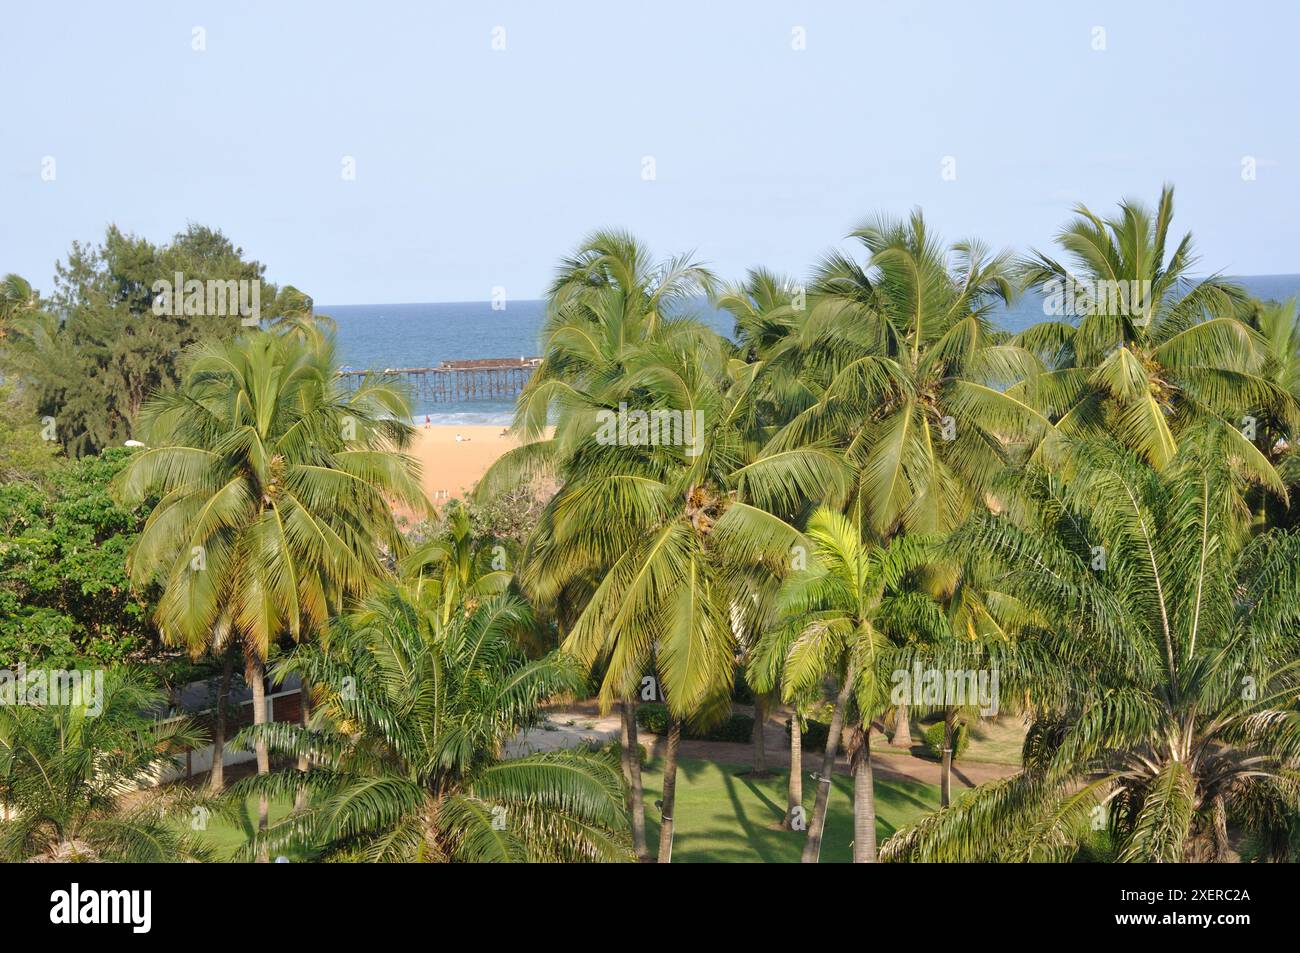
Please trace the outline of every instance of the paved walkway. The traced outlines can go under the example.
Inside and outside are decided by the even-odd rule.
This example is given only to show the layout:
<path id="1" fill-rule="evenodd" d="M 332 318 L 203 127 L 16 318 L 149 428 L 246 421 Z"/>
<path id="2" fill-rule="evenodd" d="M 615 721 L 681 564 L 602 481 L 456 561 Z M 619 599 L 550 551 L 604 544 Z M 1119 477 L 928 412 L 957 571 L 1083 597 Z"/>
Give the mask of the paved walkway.
<path id="1" fill-rule="evenodd" d="M 621 721 L 618 707 L 603 717 L 594 702 L 548 709 L 545 724 L 522 735 L 507 746 L 507 756 L 516 756 L 537 751 L 562 749 L 593 741 L 600 743 L 619 738 Z M 879 777 L 905 779 L 936 785 L 940 784 L 941 764 L 922 756 L 925 749 L 918 744 L 907 752 L 890 747 L 882 734 L 873 737 L 873 770 Z M 680 757 L 741 766 L 753 766 L 754 744 L 682 739 L 679 750 Z M 789 711 L 782 707 L 765 718 L 764 739 L 768 770 L 787 771 L 790 766 L 789 740 L 784 727 Z M 954 785 L 973 787 L 991 780 L 1013 776 L 1019 772 L 1019 766 L 997 763 L 962 761 L 953 765 L 952 774 Z M 666 738 L 640 731 L 638 739 L 654 757 L 663 757 L 666 745 Z M 822 752 L 803 751 L 802 767 L 805 772 L 821 770 Z M 848 774 L 847 758 L 841 754 L 836 761 L 835 772 Z M 737 704 L 736 711 L 752 715 L 753 708 Z"/>

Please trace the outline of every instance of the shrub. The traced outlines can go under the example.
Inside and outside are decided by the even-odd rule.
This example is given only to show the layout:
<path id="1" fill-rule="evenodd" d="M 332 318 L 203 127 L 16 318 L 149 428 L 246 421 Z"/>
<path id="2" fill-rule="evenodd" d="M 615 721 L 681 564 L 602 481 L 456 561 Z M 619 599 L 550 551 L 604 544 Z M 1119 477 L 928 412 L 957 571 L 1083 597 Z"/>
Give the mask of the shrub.
<path id="1" fill-rule="evenodd" d="M 751 738 L 754 720 L 752 716 L 733 713 L 722 723 L 702 728 L 693 724 L 689 721 L 683 724 L 682 737 L 691 740 L 737 742 L 748 742 Z M 667 733 L 670 719 L 666 705 L 659 703 L 641 704 L 637 709 L 637 723 L 639 728 L 656 735 L 663 735 Z"/>
<path id="2" fill-rule="evenodd" d="M 801 736 L 801 751 L 824 751 L 826 746 L 829 733 L 829 724 L 810 718 L 804 721 Z M 790 722 L 787 718 L 786 725 L 787 739 L 790 735 Z M 837 753 L 843 753 L 843 737 Z"/>
<path id="3" fill-rule="evenodd" d="M 924 728 L 923 736 L 925 744 L 930 753 L 938 760 L 942 759 L 944 736 L 944 721 L 941 720 Z M 967 723 L 962 721 L 955 725 L 953 759 L 955 761 L 962 756 L 968 747 L 970 739 Z"/>
<path id="4" fill-rule="evenodd" d="M 621 763 L 623 747 L 620 741 L 615 738 L 604 742 L 593 742 L 583 745 L 588 751 L 606 756 Z M 647 748 L 638 742 L 637 748 L 642 766 L 648 762 L 649 756 Z"/>

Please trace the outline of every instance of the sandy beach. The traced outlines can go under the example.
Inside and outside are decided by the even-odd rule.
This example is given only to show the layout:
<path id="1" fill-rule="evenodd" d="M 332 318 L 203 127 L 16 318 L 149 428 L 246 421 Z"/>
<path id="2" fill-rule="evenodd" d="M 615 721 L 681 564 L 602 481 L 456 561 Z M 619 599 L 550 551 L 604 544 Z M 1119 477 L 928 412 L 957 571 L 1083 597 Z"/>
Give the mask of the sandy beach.
<path id="1" fill-rule="evenodd" d="M 501 425 L 426 425 L 419 423 L 414 441 L 408 451 L 420 464 L 422 486 L 426 496 L 434 505 L 440 507 L 450 499 L 467 497 L 476 483 L 495 460 L 519 444 L 515 437 L 503 434 L 505 427 Z"/>

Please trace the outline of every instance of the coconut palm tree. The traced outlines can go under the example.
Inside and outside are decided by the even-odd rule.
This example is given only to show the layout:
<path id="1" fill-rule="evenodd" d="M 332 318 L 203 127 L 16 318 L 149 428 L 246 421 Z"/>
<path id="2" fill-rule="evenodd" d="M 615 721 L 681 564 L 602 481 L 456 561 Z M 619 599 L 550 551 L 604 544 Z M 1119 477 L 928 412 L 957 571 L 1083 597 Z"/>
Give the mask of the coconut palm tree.
<path id="1" fill-rule="evenodd" d="M 400 499 L 416 509 L 425 505 L 411 460 L 399 451 L 411 435 L 405 398 L 387 383 L 367 381 L 350 394 L 337 383 L 332 345 L 310 346 L 293 337 L 258 332 L 231 342 L 203 346 L 192 355 L 180 390 L 154 398 L 142 413 L 148 448 L 136 454 L 116 482 L 117 492 L 126 502 L 138 502 L 155 493 L 159 498 L 131 552 L 128 565 L 136 582 L 158 579 L 164 587 L 155 618 L 165 639 L 196 654 L 237 645 L 243 653 L 256 724 L 266 721 L 264 666 L 272 645 L 284 637 L 297 639 L 318 631 L 330 615 L 386 572 L 380 547 L 399 553 L 402 545 L 388 502 Z M 270 769 L 267 752 L 258 750 L 258 769 L 263 775 Z M 263 802 L 258 823 L 264 827 L 268 816 Z"/>
<path id="2" fill-rule="evenodd" d="M 42 704 L 0 704 L 0 802 L 11 808 L 0 822 L 0 857 L 7 861 L 40 860 L 44 861 L 167 862 L 209 859 L 209 851 L 181 819 L 189 820 L 178 801 L 157 790 L 143 799 L 137 789 L 154 783 L 166 770 L 174 768 L 186 748 L 203 745 L 203 735 L 186 719 L 159 720 L 155 714 L 164 710 L 165 696 L 145 673 L 115 667 L 105 672 L 86 672 L 81 695 L 57 700 L 42 694 Z M 9 682 L 0 691 L 29 696 L 33 677 L 45 678 L 45 673 L 28 673 L 27 681 Z"/>
<path id="3" fill-rule="evenodd" d="M 978 514 L 956 535 L 983 557 L 998 584 L 1049 623 L 1036 636 L 1066 670 L 1062 693 L 1035 708 L 1021 775 L 977 788 L 959 802 L 896 834 L 884 848 L 886 858 L 909 860 L 1067 860 L 1090 828 L 1104 819 L 1117 859 L 1129 861 L 1221 860 L 1228 856 L 1227 818 L 1234 817 L 1274 855 L 1284 852 L 1300 802 L 1296 776 L 1300 731 L 1293 704 L 1300 687 L 1300 535 L 1275 530 L 1251 538 L 1240 476 L 1233 469 L 1234 442 L 1217 426 L 1183 432 L 1177 455 L 1158 470 L 1113 441 L 1082 440 L 1069 449 L 1079 463 L 1066 481 L 1034 470 L 1014 504 L 1001 514 Z"/>
<path id="4" fill-rule="evenodd" d="M 850 726 L 848 750 L 854 781 L 854 862 L 872 862 L 876 859 L 874 795 L 871 779 L 870 738 L 874 718 L 889 705 L 891 673 L 896 667 L 896 634 L 923 632 L 936 638 L 943 635 L 947 623 L 938 605 L 905 581 L 933 558 L 934 538 L 919 535 L 899 536 L 886 548 L 864 539 L 848 516 L 823 506 L 810 517 L 805 533 L 812 546 L 806 569 L 789 576 L 777 601 L 784 623 L 768 629 L 756 654 L 755 669 L 759 686 L 775 684 L 778 671 L 786 701 L 795 701 L 829 681 L 837 687 L 813 813 L 809 821 L 802 861 L 818 861 L 829 800 L 832 776 L 845 725 Z"/>
<path id="5" fill-rule="evenodd" d="M 627 406 L 642 414 L 665 411 L 686 414 L 693 432 L 688 445 L 640 445 L 630 439 L 606 443 L 594 439 L 575 453 L 565 470 L 565 484 L 544 513 L 535 559 L 524 571 L 543 573 L 583 554 L 599 554 L 609 564 L 563 647 L 587 665 L 603 667 L 602 704 L 634 694 L 645 672 L 653 666 L 672 716 L 665 765 L 664 823 L 661 827 L 660 861 L 670 859 L 676 744 L 682 718 L 720 714 L 729 699 L 743 626 L 737 619 L 753 601 L 748 579 L 757 563 L 784 564 L 799 535 L 782 516 L 834 489 L 841 475 L 838 459 L 822 448 L 803 448 L 767 455 L 750 441 L 747 429 L 738 425 L 752 373 L 746 367 L 724 392 L 719 380 L 726 367 L 725 345 L 718 340 L 711 351 L 653 343 L 628 360 L 625 377 L 601 395 L 607 415 Z"/>
<path id="6" fill-rule="evenodd" d="M 625 232 L 605 230 L 590 234 L 573 254 L 562 260 L 548 297 L 548 315 L 542 338 L 543 360 L 518 399 L 514 429 L 525 442 L 499 459 L 475 488 L 480 498 L 544 477 L 558 477 L 593 432 L 588 390 L 597 390 L 622 377 L 624 361 L 648 340 L 677 336 L 687 340 L 709 335 L 697 325 L 673 321 L 673 315 L 691 296 L 713 287 L 713 275 L 689 258 L 656 262 L 642 244 Z M 547 569 L 542 558 L 549 550 L 551 513 L 543 513 L 542 526 L 530 542 L 524 560 L 535 568 L 523 577 L 524 589 L 536 605 L 550 607 L 562 625 L 571 625 L 621 548 L 585 549 L 580 545 L 569 546 L 562 566 Z M 640 858 L 647 858 L 636 714 L 637 692 L 631 692 L 621 699 L 623 766 L 629 793 L 629 807 L 635 848 Z M 618 522 L 604 529 L 617 534 L 622 526 Z M 547 431 L 554 417 L 554 433 Z"/>
<path id="7" fill-rule="evenodd" d="M 1264 407 L 1294 423 L 1298 419 L 1295 399 L 1263 374 L 1267 356 L 1264 342 L 1243 319 L 1247 301 L 1239 287 L 1217 276 L 1196 280 L 1189 277 L 1196 263 L 1190 232 L 1170 251 L 1169 234 L 1174 212 L 1172 186 L 1164 187 L 1154 213 L 1139 202 L 1123 201 L 1117 217 L 1104 220 L 1081 204 L 1057 238 L 1067 257 L 1062 262 L 1038 251 L 1021 263 L 1025 282 L 1044 293 L 1044 310 L 1063 319 L 1038 323 L 1018 336 L 1017 342 L 1044 358 L 1049 370 L 1011 390 L 1050 417 L 1062 433 L 1076 435 L 1111 433 L 1153 465 L 1164 466 L 1175 456 L 1181 431 L 1206 420 L 1223 426 L 1239 462 L 1255 476 L 1274 480 L 1267 460 L 1239 431 L 1241 417 Z"/>
<path id="8" fill-rule="evenodd" d="M 1040 361 L 993 329 L 989 315 L 1016 293 L 1007 253 L 992 254 L 975 241 L 946 248 L 930 232 L 919 211 L 904 222 L 881 218 L 851 233 L 870 253 L 864 265 L 836 252 L 824 260 L 813 283 L 810 315 L 801 337 L 806 358 L 802 371 L 817 399 L 785 425 L 773 444 L 789 448 L 827 440 L 842 449 L 856 476 L 849 511 L 863 534 L 885 539 L 897 532 L 944 532 L 959 524 L 973 504 L 981 503 L 1001 471 L 1021 446 L 1034 442 L 1048 430 L 1046 418 L 1006 389 L 1038 373 Z"/>
<path id="9" fill-rule="evenodd" d="M 982 505 L 1002 471 L 1051 428 L 1045 418 L 1007 388 L 1032 377 L 1042 368 L 1038 359 L 994 329 L 989 318 L 994 308 L 1016 295 L 1009 255 L 992 254 L 976 241 L 946 247 L 930 233 L 919 211 L 904 222 L 883 218 L 864 224 L 852 234 L 870 253 L 864 264 L 838 252 L 825 257 L 811 285 L 808 313 L 795 322 L 788 311 L 776 306 L 767 319 L 743 314 L 737 318 L 768 348 L 771 367 L 790 366 L 769 378 L 793 377 L 799 385 L 780 387 L 792 415 L 773 444 L 792 447 L 811 440 L 826 440 L 842 449 L 855 472 L 855 487 L 848 510 L 864 536 L 886 539 L 899 532 L 945 532 L 957 526 L 974 505 Z M 909 706 L 904 702 L 894 706 L 894 744 L 910 745 Z"/>
<path id="10" fill-rule="evenodd" d="M 754 369 L 731 360 L 731 348 L 705 325 L 678 315 L 688 295 L 712 287 L 712 276 L 686 257 L 656 265 L 640 244 L 622 233 L 596 233 L 563 265 L 551 295 L 543 364 L 521 397 L 515 425 L 524 435 L 543 436 L 548 408 L 555 412 L 555 433 L 504 456 L 479 485 L 482 493 L 544 470 L 564 484 L 547 506 L 525 554 L 522 578 L 525 591 L 543 604 L 568 601 L 581 608 L 563 645 L 583 663 L 603 669 L 601 704 L 621 701 L 634 836 L 639 856 L 645 856 L 634 711 L 642 680 L 653 667 L 671 711 L 660 858 L 670 860 L 676 746 L 681 718 L 720 710 L 732 683 L 737 637 L 731 614 L 743 602 L 740 563 L 761 553 L 782 560 L 798 533 L 773 512 L 787 512 L 833 483 L 838 463 L 824 448 L 764 456 L 748 425 Z"/>
<path id="11" fill-rule="evenodd" d="M 312 794 L 308 807 L 279 821 L 251 840 L 244 853 L 288 852 L 322 859 L 376 861 L 630 861 L 620 773 L 611 757 L 580 750 L 502 758 L 506 744 L 541 718 L 539 704 L 552 695 L 580 690 L 586 680 L 570 660 L 556 654 L 531 662 L 518 650 L 515 636 L 531 624 L 530 609 L 517 595 L 497 595 L 459 606 L 445 621 L 403 586 L 388 584 L 330 626 L 328 641 L 299 646 L 282 662 L 283 674 L 298 672 L 322 692 L 313 731 L 288 722 L 254 726 L 236 741 L 246 746 L 260 742 L 279 753 L 309 757 L 317 767 L 306 779 Z M 234 804 L 255 793 L 263 798 L 286 794 L 302 783 L 295 771 L 246 778 L 230 790 Z"/>

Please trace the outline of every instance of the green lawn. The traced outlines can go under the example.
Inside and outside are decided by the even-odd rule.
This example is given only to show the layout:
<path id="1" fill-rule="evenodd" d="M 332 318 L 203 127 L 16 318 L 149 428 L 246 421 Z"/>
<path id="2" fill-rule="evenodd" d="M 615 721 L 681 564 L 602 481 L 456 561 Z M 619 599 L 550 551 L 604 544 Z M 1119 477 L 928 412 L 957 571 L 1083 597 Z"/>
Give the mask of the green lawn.
<path id="1" fill-rule="evenodd" d="M 207 829 L 204 833 L 204 838 L 214 851 L 217 860 L 228 860 L 231 856 L 246 840 L 246 834 L 242 822 L 214 814 L 208 820 Z M 292 798 L 275 799 L 270 806 L 270 820 L 273 822 L 287 815 L 292 807 Z M 251 824 L 256 824 L 257 810 L 256 798 L 249 798 L 245 804 Z"/>
<path id="2" fill-rule="evenodd" d="M 685 760 L 679 765 L 673 862 L 798 862 L 806 834 L 780 829 L 786 806 L 787 775 L 783 772 L 761 781 L 739 776 L 749 769 L 741 765 Z M 877 837 L 880 843 L 900 826 L 939 806 L 938 786 L 876 778 Z M 851 808 L 851 778 L 835 776 L 821 858 L 822 862 L 848 862 L 851 858 L 852 823 Z M 657 849 L 659 812 L 652 803 L 661 796 L 662 762 L 656 761 L 646 766 L 644 776 L 648 835 L 652 853 Z M 815 782 L 805 778 L 804 803 L 810 816 L 815 796 Z"/>
<path id="3" fill-rule="evenodd" d="M 740 776 L 749 769 L 742 765 L 685 760 L 679 764 L 674 862 L 798 862 L 806 835 L 779 828 L 786 806 L 787 777 L 783 771 L 761 781 Z M 938 806 L 938 787 L 917 782 L 876 779 L 877 835 L 881 843 L 901 825 Z M 851 778 L 836 775 L 822 853 L 822 862 L 849 862 L 852 835 Z M 227 859 L 246 839 L 241 823 L 213 815 L 205 835 L 219 859 Z M 659 812 L 654 806 L 662 791 L 662 761 L 648 763 L 643 774 L 648 835 L 652 853 L 657 849 Z M 291 799 L 273 801 L 270 814 L 273 821 L 285 816 L 292 806 Z M 810 816 L 815 798 L 815 783 L 805 778 L 805 805 Z M 249 799 L 249 817 L 256 818 L 256 803 Z"/>

